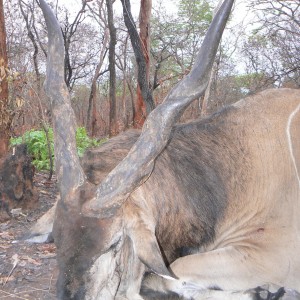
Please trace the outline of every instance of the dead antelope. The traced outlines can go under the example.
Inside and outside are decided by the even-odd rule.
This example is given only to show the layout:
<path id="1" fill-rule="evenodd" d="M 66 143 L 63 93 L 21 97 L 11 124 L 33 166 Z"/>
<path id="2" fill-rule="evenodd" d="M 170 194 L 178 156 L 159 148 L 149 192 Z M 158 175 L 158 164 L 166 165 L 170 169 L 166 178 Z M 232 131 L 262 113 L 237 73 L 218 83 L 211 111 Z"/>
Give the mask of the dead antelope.
<path id="1" fill-rule="evenodd" d="M 207 118 L 181 125 L 173 125 L 189 103 L 204 93 L 221 36 L 234 0 L 225 0 L 211 24 L 193 69 L 178 85 L 173 88 L 162 104 L 149 115 L 142 132 L 129 132 L 113 139 L 100 148 L 89 152 L 81 166 L 75 148 L 75 120 L 63 74 L 64 52 L 60 26 L 44 0 L 39 0 L 48 26 L 49 46 L 46 87 L 51 103 L 55 136 L 56 169 L 61 197 L 57 204 L 53 229 L 54 240 L 56 244 L 59 273 L 57 284 L 58 299 L 143 299 L 140 293 L 143 277 L 145 298 L 151 289 L 166 294 L 172 292 L 188 299 L 226 299 L 258 299 L 254 292 L 243 292 L 254 287 L 269 284 L 285 287 L 277 292 L 278 300 L 289 289 L 300 290 L 300 131 L 300 91 L 291 89 L 269 90 L 243 100 Z"/>

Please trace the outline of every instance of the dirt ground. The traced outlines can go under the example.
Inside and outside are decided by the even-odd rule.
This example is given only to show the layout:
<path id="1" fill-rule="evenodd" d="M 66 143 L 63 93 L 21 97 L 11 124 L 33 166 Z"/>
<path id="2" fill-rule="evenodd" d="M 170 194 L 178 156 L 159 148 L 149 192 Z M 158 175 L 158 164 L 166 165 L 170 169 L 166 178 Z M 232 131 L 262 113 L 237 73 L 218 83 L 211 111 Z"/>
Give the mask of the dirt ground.
<path id="1" fill-rule="evenodd" d="M 55 286 L 57 274 L 56 263 L 56 256 L 54 244 L 31 244 L 18 240 L 29 232 L 28 230 L 40 216 L 50 208 L 55 201 L 57 193 L 55 176 L 49 181 L 47 178 L 49 174 L 35 173 L 34 182 L 38 189 L 39 195 L 39 202 L 38 207 L 34 211 L 17 213 L 10 221 L 4 223 L 0 223 L 0 299 L 24 299 L 28 300 L 43 299 L 49 300 L 56 299 L 55 292 Z"/>

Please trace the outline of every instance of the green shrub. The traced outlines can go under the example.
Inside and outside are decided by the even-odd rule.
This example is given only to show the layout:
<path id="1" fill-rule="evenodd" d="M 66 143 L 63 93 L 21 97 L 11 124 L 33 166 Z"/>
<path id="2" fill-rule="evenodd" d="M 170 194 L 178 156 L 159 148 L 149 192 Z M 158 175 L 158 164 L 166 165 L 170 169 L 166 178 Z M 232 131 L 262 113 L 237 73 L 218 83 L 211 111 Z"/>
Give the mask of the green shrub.
<path id="1" fill-rule="evenodd" d="M 76 139 L 77 151 L 79 156 L 82 157 L 86 149 L 92 147 L 100 145 L 103 141 L 103 140 L 98 141 L 100 140 L 90 138 L 87 134 L 85 127 L 78 127 L 76 131 Z"/>
<path id="2" fill-rule="evenodd" d="M 10 145 L 13 146 L 24 143 L 27 145 L 28 152 L 32 155 L 33 159 L 33 165 L 39 170 L 50 170 L 50 163 L 48 147 L 47 141 L 46 134 L 44 130 L 31 130 L 24 133 L 23 136 L 18 137 L 10 139 Z M 76 137 L 77 151 L 79 156 L 82 156 L 87 148 L 99 145 L 105 140 L 100 140 L 90 138 L 87 134 L 85 127 L 78 127 L 76 131 Z M 48 133 L 50 141 L 52 156 L 54 161 L 53 129 L 49 127 Z"/>

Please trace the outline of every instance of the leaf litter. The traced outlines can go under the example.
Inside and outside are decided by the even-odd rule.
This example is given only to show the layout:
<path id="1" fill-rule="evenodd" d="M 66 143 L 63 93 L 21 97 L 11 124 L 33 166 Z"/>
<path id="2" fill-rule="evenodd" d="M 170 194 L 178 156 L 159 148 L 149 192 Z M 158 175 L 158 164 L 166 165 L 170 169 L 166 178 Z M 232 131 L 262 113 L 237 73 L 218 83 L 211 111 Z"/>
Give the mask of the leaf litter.
<path id="1" fill-rule="evenodd" d="M 48 300 L 52 300 L 56 299 L 55 285 L 57 274 L 55 244 L 31 244 L 18 240 L 27 233 L 32 224 L 51 207 L 55 201 L 57 196 L 56 181 L 55 176 L 50 182 L 47 178 L 49 174 L 43 173 L 35 173 L 35 184 L 39 192 L 39 205 L 37 209 L 33 211 L 14 211 L 13 218 L 9 221 L 4 223 L 0 223 L 0 300 L 5 299 Z"/>

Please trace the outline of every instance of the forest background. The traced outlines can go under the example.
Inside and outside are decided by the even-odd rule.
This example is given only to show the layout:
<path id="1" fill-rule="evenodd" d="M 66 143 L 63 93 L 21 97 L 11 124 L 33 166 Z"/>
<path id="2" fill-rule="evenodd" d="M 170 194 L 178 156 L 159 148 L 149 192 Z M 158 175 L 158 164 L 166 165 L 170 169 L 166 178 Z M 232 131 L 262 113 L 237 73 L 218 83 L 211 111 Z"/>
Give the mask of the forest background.
<path id="1" fill-rule="evenodd" d="M 159 0 L 154 1 L 148 0 L 99 0 L 67 1 L 48 1 L 54 10 L 61 25 L 65 46 L 65 81 L 70 92 L 72 105 L 76 115 L 78 127 L 85 127 L 90 136 L 99 139 L 117 134 L 129 128 L 140 128 L 146 116 L 157 104 L 161 103 L 168 92 L 190 69 L 212 18 L 215 8 L 219 1 L 197 0 L 179 0 L 171 2 Z M 209 114 L 226 105 L 264 89 L 272 87 L 300 87 L 300 2 L 296 0 L 237 0 L 235 8 L 218 52 L 214 65 L 210 84 L 205 96 L 195 101 L 182 117 L 184 121 Z M 1 132 L 6 132 L 8 137 L 19 136 L 32 129 L 48 130 L 51 125 L 51 116 L 49 104 L 42 87 L 45 76 L 47 49 L 47 35 L 44 21 L 37 0 L 1 0 L 1 6 L 5 31 L 6 49 L 0 52 L 0 70 L 1 84 L 7 82 L 8 90 L 1 88 L 0 110 L 1 114 Z"/>

